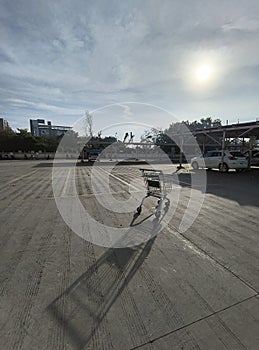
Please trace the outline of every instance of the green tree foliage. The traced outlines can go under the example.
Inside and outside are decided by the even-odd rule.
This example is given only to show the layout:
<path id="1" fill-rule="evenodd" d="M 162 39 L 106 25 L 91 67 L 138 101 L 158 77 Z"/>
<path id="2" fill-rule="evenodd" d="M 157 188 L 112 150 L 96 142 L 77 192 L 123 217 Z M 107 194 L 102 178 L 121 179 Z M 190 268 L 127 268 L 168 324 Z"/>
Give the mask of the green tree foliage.
<path id="1" fill-rule="evenodd" d="M 194 131 L 207 129 L 216 127 L 220 127 L 222 124 L 221 120 L 219 119 L 214 119 L 214 121 L 211 117 L 207 117 L 205 118 L 201 118 L 200 121 L 194 120 L 196 121 L 191 122 L 187 120 L 188 121 L 179 122 L 170 124 L 169 128 L 165 130 L 165 133 L 179 132 L 179 128 L 183 125 L 188 128 L 191 132 Z"/>
<path id="2" fill-rule="evenodd" d="M 8 132 L 4 131 L 0 133 L 0 152 L 16 152 L 20 151 L 25 152 L 29 152 L 33 151 L 36 152 L 38 151 L 55 152 L 58 146 L 62 136 L 54 136 L 56 135 L 41 137 L 35 137 L 29 132 L 25 129 L 18 129 L 18 132 L 13 132 L 8 131 Z"/>
<path id="3" fill-rule="evenodd" d="M 194 122 L 186 121 L 178 122 L 170 124 L 168 128 L 164 130 L 152 128 L 152 129 L 145 131 L 144 135 L 142 135 L 142 141 L 146 141 L 149 140 L 154 143 L 160 146 L 163 151 L 169 154 L 171 152 L 172 146 L 175 146 L 175 152 L 176 154 L 180 152 L 179 147 L 178 147 L 181 143 L 181 137 L 183 137 L 183 143 L 188 143 L 189 135 L 194 131 L 203 130 L 211 128 L 220 127 L 222 124 L 220 119 L 213 119 L 210 117 L 205 117 L 200 119 L 200 121 L 195 120 Z M 202 136 L 196 136 L 197 142 L 202 142 Z"/>
<path id="4" fill-rule="evenodd" d="M 154 144 L 160 145 L 161 149 L 165 152 L 170 152 L 171 146 L 167 146 L 168 144 L 172 144 L 172 141 L 168 135 L 161 129 L 151 128 L 150 130 L 146 130 L 142 136 L 141 137 L 141 141 L 143 142 L 147 142 L 147 146 L 149 142 L 156 143 Z"/>

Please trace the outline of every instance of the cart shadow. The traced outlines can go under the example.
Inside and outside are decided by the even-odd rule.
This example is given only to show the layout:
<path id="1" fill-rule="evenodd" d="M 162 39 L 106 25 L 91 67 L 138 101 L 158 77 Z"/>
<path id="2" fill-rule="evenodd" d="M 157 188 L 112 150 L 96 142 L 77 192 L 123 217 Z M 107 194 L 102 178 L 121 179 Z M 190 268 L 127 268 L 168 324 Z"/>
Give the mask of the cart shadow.
<path id="1" fill-rule="evenodd" d="M 134 222 L 139 218 L 140 214 L 136 212 L 136 213 L 133 214 L 133 216 L 132 220 L 130 224 L 131 227 L 136 226 L 141 224 L 147 220 L 154 215 L 152 214 L 151 214 L 147 216 L 141 220 L 136 223 Z"/>
<path id="2" fill-rule="evenodd" d="M 153 216 L 154 216 L 153 223 L 159 225 L 163 220 L 165 216 L 169 210 L 170 206 L 170 202 L 169 198 L 166 197 L 161 199 L 164 203 L 164 207 L 162 211 L 161 212 L 162 216 L 161 214 L 158 218 L 155 214 L 155 212 L 148 215 L 137 222 L 135 221 L 142 215 L 138 211 L 133 214 L 133 216 L 130 226 L 133 227 L 141 224 L 152 217 Z M 142 201 L 141 203 L 141 207 L 142 206 L 145 199 L 149 197 L 150 196 L 145 196 Z M 154 208 L 157 209 L 159 205 L 160 204 L 156 204 L 158 205 Z"/>
<path id="3" fill-rule="evenodd" d="M 76 349 L 82 349 L 95 338 L 95 335 L 100 326 L 105 327 L 107 321 L 105 317 L 115 302 L 123 292 L 130 282 L 149 254 L 156 238 L 156 234 L 161 228 L 160 220 L 154 219 L 153 224 L 154 229 L 150 234 L 151 239 L 144 244 L 133 248 L 109 249 L 93 264 L 68 288 L 47 306 L 47 311 L 57 324 L 59 328 L 57 332 L 63 334 L 65 341 L 71 343 L 72 347 Z"/>

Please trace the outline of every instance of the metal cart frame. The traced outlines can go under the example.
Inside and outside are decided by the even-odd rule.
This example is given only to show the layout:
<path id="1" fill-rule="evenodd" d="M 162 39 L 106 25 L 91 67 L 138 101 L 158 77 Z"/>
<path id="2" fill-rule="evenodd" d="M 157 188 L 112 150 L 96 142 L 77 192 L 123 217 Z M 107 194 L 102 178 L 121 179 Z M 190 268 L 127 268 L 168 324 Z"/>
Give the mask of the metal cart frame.
<path id="1" fill-rule="evenodd" d="M 144 182 L 147 189 L 147 193 L 145 197 L 143 199 L 141 203 L 136 210 L 138 215 L 141 213 L 143 204 L 145 199 L 151 196 L 155 197 L 159 199 L 157 203 L 156 210 L 155 214 L 156 218 L 159 218 L 161 214 L 163 201 L 166 200 L 166 204 L 167 208 L 169 207 L 170 203 L 170 201 L 168 197 L 167 199 L 167 194 L 169 190 L 171 190 L 172 186 L 172 182 L 168 181 L 167 177 L 161 170 L 149 169 L 139 169 L 142 173 L 142 177 L 144 178 Z"/>

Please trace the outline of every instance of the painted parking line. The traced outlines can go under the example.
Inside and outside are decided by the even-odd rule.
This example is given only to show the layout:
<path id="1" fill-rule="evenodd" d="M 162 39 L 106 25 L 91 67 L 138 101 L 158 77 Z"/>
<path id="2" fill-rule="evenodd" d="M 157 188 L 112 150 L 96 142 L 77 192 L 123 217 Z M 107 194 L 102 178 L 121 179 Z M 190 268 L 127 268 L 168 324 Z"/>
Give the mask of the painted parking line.
<path id="1" fill-rule="evenodd" d="M 61 195 L 61 197 L 65 196 L 65 195 L 67 191 L 69 179 L 70 179 L 71 169 L 69 169 L 67 173 L 65 181 Z"/>
<path id="2" fill-rule="evenodd" d="M 140 191 L 141 189 L 125 181 L 113 174 L 112 174 L 104 169 L 99 167 L 97 167 L 97 169 L 102 171 L 103 172 L 104 172 L 113 178 L 128 186 L 132 188 L 136 191 Z"/>

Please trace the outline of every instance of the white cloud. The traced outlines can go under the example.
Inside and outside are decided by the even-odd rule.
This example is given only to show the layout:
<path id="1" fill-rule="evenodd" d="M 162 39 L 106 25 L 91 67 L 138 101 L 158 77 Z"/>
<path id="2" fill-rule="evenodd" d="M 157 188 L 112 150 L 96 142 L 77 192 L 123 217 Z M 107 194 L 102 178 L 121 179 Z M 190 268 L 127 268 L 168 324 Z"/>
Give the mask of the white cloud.
<path id="1" fill-rule="evenodd" d="M 204 109 L 212 112 L 216 101 L 222 105 L 222 111 L 232 115 L 237 114 L 235 102 L 230 109 L 231 101 L 241 100 L 245 105 L 248 94 L 243 95 L 236 89 L 244 84 L 258 95 L 258 85 L 259 27 L 258 23 L 259 5 L 256 0 L 248 2 L 220 1 L 164 1 L 159 3 L 153 0 L 139 2 L 97 1 L 65 1 L 61 7 L 60 2 L 27 0 L 19 3 L 9 2 L 0 2 L 0 96 L 2 113 L 14 120 L 14 128 L 23 123 L 26 115 L 38 115 L 55 120 L 64 114 L 64 121 L 72 123 L 81 110 L 97 108 L 109 103 L 128 101 L 150 102 L 187 116 L 185 119 L 198 118 Z M 187 83 L 188 78 L 187 67 L 194 65 L 202 53 L 212 56 L 218 71 L 217 84 L 211 85 L 206 93 L 196 90 L 194 85 L 190 88 Z M 259 109 L 255 93 L 251 93 L 249 114 L 253 115 Z M 199 112 L 199 105 L 206 106 Z M 196 106 L 192 111 L 188 106 Z"/>

